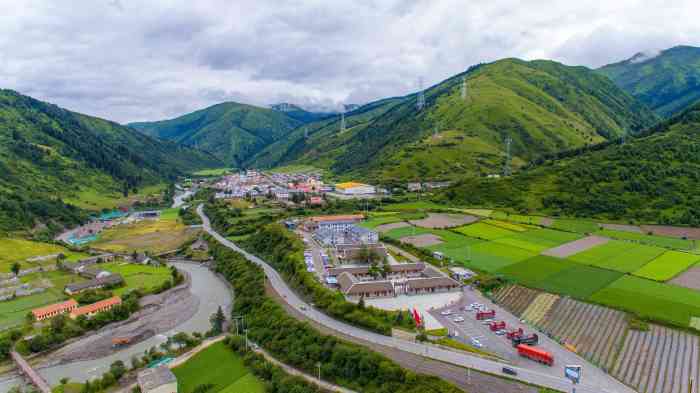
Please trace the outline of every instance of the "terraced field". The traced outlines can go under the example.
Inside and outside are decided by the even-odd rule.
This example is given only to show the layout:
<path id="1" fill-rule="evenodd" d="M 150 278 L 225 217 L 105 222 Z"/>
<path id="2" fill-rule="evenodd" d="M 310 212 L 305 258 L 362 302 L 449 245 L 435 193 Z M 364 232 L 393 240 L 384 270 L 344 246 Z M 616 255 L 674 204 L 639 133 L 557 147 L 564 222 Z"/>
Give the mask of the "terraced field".
<path id="1" fill-rule="evenodd" d="M 528 307 L 541 292 L 520 286 L 516 285 L 508 285 L 501 288 L 493 294 L 495 301 L 501 305 L 513 314 L 520 318 Z"/>
<path id="2" fill-rule="evenodd" d="M 698 393 L 697 383 L 700 379 L 700 371 L 698 361 L 699 342 L 697 336 L 684 332 L 650 324 L 650 330 L 646 332 L 636 331 L 630 331 L 625 340 L 624 345 L 612 371 L 612 375 L 629 385 L 634 387 L 641 393 L 689 393 L 689 381 L 691 377 L 695 382 L 691 393 Z"/>
<path id="3" fill-rule="evenodd" d="M 540 323 L 555 303 L 559 300 L 559 296 L 546 293 L 540 293 L 523 313 L 522 318 L 536 325 Z"/>

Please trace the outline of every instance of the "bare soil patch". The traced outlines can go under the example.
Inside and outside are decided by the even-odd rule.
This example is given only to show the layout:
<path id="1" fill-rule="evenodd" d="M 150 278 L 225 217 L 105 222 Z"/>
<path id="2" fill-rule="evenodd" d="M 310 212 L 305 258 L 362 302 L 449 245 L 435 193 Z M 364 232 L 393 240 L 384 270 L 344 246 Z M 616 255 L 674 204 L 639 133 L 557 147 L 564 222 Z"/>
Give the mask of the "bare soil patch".
<path id="1" fill-rule="evenodd" d="M 673 226 L 653 225 L 644 225 L 640 228 L 646 233 L 650 233 L 654 235 L 663 236 L 692 239 L 696 240 L 700 240 L 700 228 L 682 227 Z"/>
<path id="2" fill-rule="evenodd" d="M 380 225 L 375 228 L 378 232 L 383 233 L 385 233 L 391 230 L 410 226 L 410 224 L 406 222 L 395 222 L 397 223 L 392 223 L 384 224 Z"/>
<path id="3" fill-rule="evenodd" d="M 411 244 L 416 247 L 426 247 L 443 243 L 442 239 L 436 235 L 432 234 L 419 234 L 421 235 L 409 236 L 400 238 L 400 242 Z"/>
<path id="4" fill-rule="evenodd" d="M 410 221 L 411 224 L 421 227 L 430 228 L 447 228 L 456 227 L 472 223 L 479 219 L 475 216 L 459 214 L 429 213 L 427 217 L 423 219 Z"/>
<path id="5" fill-rule="evenodd" d="M 668 282 L 680 286 L 692 289 L 700 290 L 700 266 L 695 266 L 697 267 L 692 267 Z"/>
<path id="6" fill-rule="evenodd" d="M 590 236 L 571 242 L 543 251 L 541 254 L 561 258 L 565 258 L 567 257 L 589 249 L 599 245 L 607 243 L 610 239 L 598 236 Z"/>
<path id="7" fill-rule="evenodd" d="M 601 223 L 600 225 L 605 229 L 618 231 L 631 232 L 638 233 L 642 233 L 642 229 L 638 226 L 631 225 L 617 224 Z"/>

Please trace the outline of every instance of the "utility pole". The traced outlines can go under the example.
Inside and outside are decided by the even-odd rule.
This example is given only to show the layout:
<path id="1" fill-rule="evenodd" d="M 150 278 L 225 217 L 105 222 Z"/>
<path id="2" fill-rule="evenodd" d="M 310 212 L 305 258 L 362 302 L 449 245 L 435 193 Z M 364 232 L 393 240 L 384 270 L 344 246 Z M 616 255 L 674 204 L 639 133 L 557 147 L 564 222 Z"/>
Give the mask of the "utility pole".
<path id="1" fill-rule="evenodd" d="M 508 135 L 505 140 L 506 148 L 506 154 L 503 173 L 504 171 L 504 176 L 506 177 L 511 175 L 511 150 L 512 138 Z"/>
<path id="2" fill-rule="evenodd" d="M 321 389 L 321 362 L 319 362 L 321 361 L 317 362 L 318 372 L 318 386 L 319 392 Z"/>
<path id="3" fill-rule="evenodd" d="M 417 110 L 420 111 L 424 108 L 425 104 L 425 96 L 423 88 L 423 81 L 422 77 L 420 77 L 418 82 L 419 86 L 419 89 L 417 101 Z"/>
<path id="4" fill-rule="evenodd" d="M 345 132 L 346 128 L 345 111 L 344 105 L 341 113 L 340 126 L 340 133 L 341 133 Z"/>
<path id="5" fill-rule="evenodd" d="M 463 76 L 462 79 L 461 94 L 461 98 L 462 100 L 466 100 L 467 96 L 467 83 L 466 76 Z"/>

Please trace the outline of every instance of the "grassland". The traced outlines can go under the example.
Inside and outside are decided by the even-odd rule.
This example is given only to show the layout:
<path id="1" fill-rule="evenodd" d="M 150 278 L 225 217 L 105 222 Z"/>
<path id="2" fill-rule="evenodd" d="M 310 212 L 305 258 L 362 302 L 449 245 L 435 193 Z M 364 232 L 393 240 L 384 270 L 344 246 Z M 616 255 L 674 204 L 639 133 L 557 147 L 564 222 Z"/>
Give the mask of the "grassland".
<path id="1" fill-rule="evenodd" d="M 2 238 L 0 241 L 0 272 L 10 272 L 13 262 L 19 262 L 22 269 L 31 268 L 31 267 L 46 264 L 54 264 L 56 260 L 52 259 L 46 261 L 30 263 L 26 261 L 29 258 L 63 253 L 69 261 L 81 258 L 85 256 L 84 254 L 71 251 L 64 247 L 55 244 L 38 242 L 15 238 Z"/>
<path id="2" fill-rule="evenodd" d="M 97 210 L 114 208 L 123 205 L 130 205 L 138 201 L 144 201 L 152 197 L 157 197 L 161 195 L 166 186 L 163 182 L 155 185 L 143 186 L 138 192 L 125 197 L 121 191 L 116 189 L 109 191 L 99 190 L 92 188 L 82 188 L 70 196 L 64 198 L 64 201 L 87 210 Z"/>
<path id="3" fill-rule="evenodd" d="M 210 177 L 221 176 L 226 174 L 232 171 L 232 168 L 227 168 L 223 167 L 225 168 L 219 168 L 205 169 L 193 172 L 192 174 L 193 176 L 206 177 Z"/>
<path id="4" fill-rule="evenodd" d="M 597 231 L 596 234 L 615 239 L 626 240 L 633 241 L 656 246 L 681 250 L 692 250 L 694 247 L 693 241 L 684 239 L 661 236 L 643 234 L 641 233 L 603 229 L 604 230 Z"/>
<path id="5" fill-rule="evenodd" d="M 664 249 L 656 247 L 621 241 L 613 240 L 607 243 L 602 244 L 582 252 L 568 257 L 572 260 L 581 263 L 612 270 L 628 273 L 638 270 L 647 263 L 663 253 Z"/>
<path id="6" fill-rule="evenodd" d="M 602 269 L 591 266 L 583 265 L 572 263 L 569 267 L 549 276 L 545 279 L 537 283 L 536 287 L 551 292 L 563 295 L 567 295 L 578 299 L 585 300 L 598 291 L 623 276 L 623 273 L 611 270 Z"/>
<path id="7" fill-rule="evenodd" d="M 121 274 L 125 281 L 126 285 L 113 291 L 115 294 L 119 295 L 137 288 L 143 289 L 147 291 L 155 288 L 171 278 L 170 270 L 164 266 L 158 267 L 147 265 L 139 265 L 122 262 L 113 262 L 100 265 L 100 268 L 111 272 Z"/>
<path id="8" fill-rule="evenodd" d="M 159 253 L 176 249 L 185 242 L 193 238 L 197 235 L 198 231 L 189 228 L 176 220 L 161 219 L 159 220 L 145 220 L 131 224 L 120 225 L 103 231 L 98 241 L 91 244 L 94 248 L 107 251 L 119 252 L 148 251 L 152 253 Z"/>
<path id="9" fill-rule="evenodd" d="M 566 231 L 584 234 L 587 233 L 592 233 L 598 231 L 599 227 L 597 223 L 591 221 L 572 219 L 555 219 L 550 228 Z"/>
<path id="10" fill-rule="evenodd" d="M 478 222 L 476 223 L 456 228 L 455 231 L 467 236 L 480 239 L 491 240 L 510 236 L 516 233 L 515 232 L 501 227 L 492 225 L 482 222 Z"/>
<path id="11" fill-rule="evenodd" d="M 640 269 L 634 272 L 633 274 L 640 277 L 651 279 L 657 281 L 666 281 L 671 279 L 684 271 L 693 265 L 700 261 L 700 256 L 676 251 L 667 251 L 660 256 L 645 265 Z"/>
<path id="12" fill-rule="evenodd" d="M 539 255 L 521 262 L 510 265 L 498 270 L 497 273 L 510 279 L 531 287 L 538 287 L 539 282 L 546 281 L 548 277 L 568 268 L 572 265 L 572 262 L 562 259 L 546 256 Z"/>
<path id="13" fill-rule="evenodd" d="M 252 375 L 245 366 L 243 360 L 222 342 L 218 342 L 199 352 L 185 363 L 173 369 L 178 381 L 178 393 L 192 393 L 198 385 L 211 384 L 215 386 L 207 393 L 236 393 L 240 392 L 251 393 L 265 393 L 264 384 Z"/>

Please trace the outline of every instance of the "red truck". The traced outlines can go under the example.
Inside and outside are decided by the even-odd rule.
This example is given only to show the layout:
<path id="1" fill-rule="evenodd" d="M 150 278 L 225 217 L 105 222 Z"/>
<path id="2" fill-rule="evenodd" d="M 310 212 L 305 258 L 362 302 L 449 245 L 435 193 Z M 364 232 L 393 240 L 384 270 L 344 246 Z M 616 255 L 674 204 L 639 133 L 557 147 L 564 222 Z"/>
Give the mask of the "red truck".
<path id="1" fill-rule="evenodd" d="M 538 344 L 538 335 L 534 333 L 529 336 L 525 336 L 521 335 L 522 336 L 512 338 L 511 340 L 513 344 L 514 348 L 521 344 L 534 345 Z"/>
<path id="2" fill-rule="evenodd" d="M 551 366 L 554 364 L 554 358 L 552 354 L 548 352 L 541 349 L 524 344 L 517 345 L 518 354 L 523 357 L 526 357 L 530 359 L 546 365 Z"/>
<path id="3" fill-rule="evenodd" d="M 511 330 L 506 333 L 506 337 L 511 340 L 515 338 L 521 337 L 524 333 L 523 329 L 521 328 L 516 329 L 518 330 Z"/>
<path id="4" fill-rule="evenodd" d="M 496 331 L 501 330 L 506 328 L 506 324 L 505 321 L 500 321 L 496 322 L 492 322 L 489 324 L 490 330 L 495 332 Z"/>
<path id="5" fill-rule="evenodd" d="M 482 320 L 495 318 L 496 313 L 495 310 L 491 310 L 489 311 L 480 311 L 476 313 L 476 319 L 478 320 Z"/>

